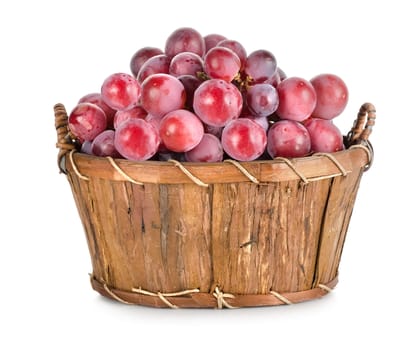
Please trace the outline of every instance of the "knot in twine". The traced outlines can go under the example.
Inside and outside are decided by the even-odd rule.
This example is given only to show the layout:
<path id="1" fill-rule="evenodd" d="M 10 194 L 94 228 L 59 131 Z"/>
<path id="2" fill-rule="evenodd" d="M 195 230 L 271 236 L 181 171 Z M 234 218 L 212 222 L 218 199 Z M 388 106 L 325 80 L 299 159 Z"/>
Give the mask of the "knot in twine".
<path id="1" fill-rule="evenodd" d="M 141 294 L 150 296 L 157 297 L 163 302 L 170 308 L 174 309 L 178 309 L 179 307 L 178 306 L 171 303 L 167 298 L 168 297 L 173 297 L 182 296 L 194 293 L 199 293 L 200 291 L 199 289 L 183 290 L 183 291 L 168 293 L 156 292 L 158 293 L 148 291 L 143 289 L 141 287 L 137 288 L 132 288 L 132 291 Z"/>
<path id="2" fill-rule="evenodd" d="M 235 307 L 229 304 L 224 298 L 235 298 L 234 295 L 233 295 L 229 293 L 224 293 L 220 290 L 218 286 L 214 289 L 213 295 L 217 300 L 217 308 L 222 310 L 223 306 L 230 309 L 236 308 Z"/>

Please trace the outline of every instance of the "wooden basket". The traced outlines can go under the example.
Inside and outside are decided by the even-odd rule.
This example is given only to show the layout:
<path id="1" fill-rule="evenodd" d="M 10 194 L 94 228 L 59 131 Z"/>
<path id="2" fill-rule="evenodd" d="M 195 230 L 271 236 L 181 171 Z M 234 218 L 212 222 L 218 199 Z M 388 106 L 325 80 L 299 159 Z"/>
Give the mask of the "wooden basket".
<path id="1" fill-rule="evenodd" d="M 148 161 L 139 162 L 86 155 L 78 152 L 68 133 L 66 110 L 61 103 L 54 106 L 59 151 L 58 162 L 61 171 L 67 175 L 85 232 L 92 263 L 91 285 L 98 293 L 124 303 L 160 307 L 223 308 L 291 304 L 320 297 L 331 291 L 338 282 L 338 267 L 359 184 L 364 171 L 370 167 L 374 153 L 368 139 L 375 121 L 375 107 L 367 102 L 362 106 L 351 130 L 345 138 L 346 150 L 330 154 L 316 154 L 303 158 L 245 162 L 228 161 L 217 163 L 191 163 Z"/>

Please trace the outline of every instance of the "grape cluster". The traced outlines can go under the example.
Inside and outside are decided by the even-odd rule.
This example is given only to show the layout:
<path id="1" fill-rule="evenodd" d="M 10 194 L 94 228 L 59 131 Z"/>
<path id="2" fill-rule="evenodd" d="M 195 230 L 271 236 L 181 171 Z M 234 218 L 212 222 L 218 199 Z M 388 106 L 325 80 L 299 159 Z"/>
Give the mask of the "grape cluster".
<path id="1" fill-rule="evenodd" d="M 87 94 L 81 98 L 69 115 L 69 130 L 80 145 L 81 151 L 89 154 L 140 161 L 150 159 L 161 160 L 174 159 L 193 162 L 218 162 L 228 158 L 243 161 L 281 157 L 302 157 L 314 152 L 336 152 L 344 148 L 342 135 L 332 120 L 343 112 L 348 100 L 348 89 L 341 78 L 333 74 L 320 74 L 309 80 L 299 77 L 288 77 L 278 65 L 275 56 L 267 50 L 258 50 L 248 54 L 241 43 L 218 34 L 202 35 L 194 28 L 179 28 L 168 36 L 163 50 L 156 47 L 143 47 L 133 54 L 130 63 L 130 73 L 113 73 L 103 81 L 100 92 Z"/>

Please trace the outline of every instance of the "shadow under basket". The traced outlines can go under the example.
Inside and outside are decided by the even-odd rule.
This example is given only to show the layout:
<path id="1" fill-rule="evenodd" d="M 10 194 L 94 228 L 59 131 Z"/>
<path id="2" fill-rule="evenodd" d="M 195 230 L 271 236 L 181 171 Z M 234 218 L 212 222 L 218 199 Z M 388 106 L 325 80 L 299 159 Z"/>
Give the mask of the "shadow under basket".
<path id="1" fill-rule="evenodd" d="M 145 161 L 141 162 L 92 156 L 80 153 L 69 134 L 67 113 L 62 103 L 54 106 L 59 151 L 58 164 L 61 171 L 67 176 L 86 236 L 92 264 L 91 285 L 99 294 L 125 303 L 157 307 L 226 308 L 290 304 L 321 297 L 331 291 L 338 282 L 338 268 L 358 188 L 364 171 L 370 167 L 374 152 L 368 139 L 375 121 L 375 107 L 367 102 L 361 108 L 352 128 L 344 139 L 346 150 L 330 154 L 321 153 L 301 158 L 246 162 L 228 161 L 217 163 L 182 163 L 175 161 Z"/>

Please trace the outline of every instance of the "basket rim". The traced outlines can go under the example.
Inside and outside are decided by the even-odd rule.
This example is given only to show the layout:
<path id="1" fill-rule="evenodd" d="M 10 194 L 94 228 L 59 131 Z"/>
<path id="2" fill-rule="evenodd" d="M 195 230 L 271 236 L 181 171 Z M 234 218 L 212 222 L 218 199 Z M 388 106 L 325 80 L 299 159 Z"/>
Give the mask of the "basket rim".
<path id="1" fill-rule="evenodd" d="M 157 184 L 184 184 L 194 182 L 198 185 L 205 186 L 209 184 L 245 182 L 264 183 L 299 180 L 305 183 L 340 176 L 344 176 L 353 171 L 359 171 L 368 166 L 372 158 L 371 151 L 364 145 L 353 145 L 347 149 L 333 153 L 319 153 L 304 157 L 289 159 L 260 160 L 245 162 L 228 161 L 212 163 L 205 163 L 149 160 L 145 161 L 134 161 L 123 159 L 116 159 L 109 157 L 101 157 L 85 154 L 74 150 L 65 155 L 65 169 L 67 173 L 73 173 L 87 181 L 91 176 L 115 181 L 127 181 L 138 184 L 152 183 Z"/>

